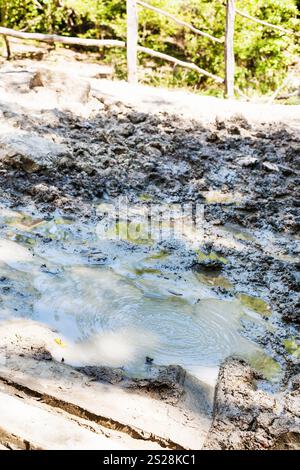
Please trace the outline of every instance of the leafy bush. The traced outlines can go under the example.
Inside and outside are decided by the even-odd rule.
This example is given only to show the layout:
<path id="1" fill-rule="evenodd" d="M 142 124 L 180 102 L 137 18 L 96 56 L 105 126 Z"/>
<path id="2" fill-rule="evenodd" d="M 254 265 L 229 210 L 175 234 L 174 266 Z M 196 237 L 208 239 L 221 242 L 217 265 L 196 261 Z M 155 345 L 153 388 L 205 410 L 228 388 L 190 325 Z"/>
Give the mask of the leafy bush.
<path id="1" fill-rule="evenodd" d="M 65 35 L 73 35 L 85 37 L 126 39 L 126 0 L 0 0 L 0 16 L 1 24 L 19 29 L 40 32 L 54 32 Z M 288 67 L 294 62 L 299 51 L 299 38 L 283 34 L 279 31 L 255 23 L 237 15 L 235 27 L 236 83 L 238 87 L 248 93 L 267 93 L 277 88 L 285 77 Z M 143 8 L 139 8 L 139 32 L 140 44 L 196 64 L 201 67 L 217 75 L 224 76 L 224 54 L 223 45 L 194 34 L 187 29 L 179 26 L 171 20 Z M 207 32 L 219 38 L 224 38 L 226 10 L 224 6 L 225 1 L 215 0 L 147 0 L 153 5 L 163 9 Z M 139 53 L 141 65 L 141 77 L 144 82 L 157 85 L 178 86 L 187 86 L 197 90 L 219 93 L 222 89 L 210 79 L 190 70 L 172 66 L 163 61 Z M 299 31 L 300 21 L 299 14 L 300 0 L 237 0 L 237 8 L 265 21 L 283 26 L 285 28 Z M 124 78 L 126 74 L 126 61 L 125 50 L 117 49 L 106 49 L 101 52 L 100 58 L 115 64 L 118 77 Z"/>

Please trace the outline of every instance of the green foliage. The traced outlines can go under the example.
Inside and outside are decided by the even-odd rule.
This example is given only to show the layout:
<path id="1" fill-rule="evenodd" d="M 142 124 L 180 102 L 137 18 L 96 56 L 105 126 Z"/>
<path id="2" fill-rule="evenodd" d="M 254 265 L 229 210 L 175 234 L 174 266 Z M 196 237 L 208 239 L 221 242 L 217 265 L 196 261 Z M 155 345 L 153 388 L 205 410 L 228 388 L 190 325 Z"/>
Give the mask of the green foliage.
<path id="1" fill-rule="evenodd" d="M 30 0 L 0 0 L 0 21 L 1 25 L 8 27 L 15 27 L 23 29 L 26 23 L 32 21 L 38 15 L 38 11 L 35 4 Z"/>
<path id="2" fill-rule="evenodd" d="M 237 62 L 236 78 L 245 91 L 258 90 L 263 93 L 276 89 L 281 83 L 286 74 L 288 68 L 295 60 L 297 52 L 297 45 L 299 53 L 299 39 L 297 40 L 295 36 L 286 35 L 277 30 L 260 25 L 238 16 L 236 24 L 236 38 L 235 47 Z M 250 2 L 245 0 L 240 0 L 239 4 L 241 10 L 246 11 L 251 15 L 268 22 L 292 30 L 299 31 L 300 22 L 297 16 L 298 11 L 295 2 L 290 0 L 259 0 Z"/>
<path id="3" fill-rule="evenodd" d="M 126 0 L 0 0 L 0 23 L 7 26 L 34 32 L 55 32 L 61 34 L 85 37 L 126 39 Z M 282 32 L 255 23 L 237 15 L 235 26 L 236 85 L 248 94 L 272 92 L 280 85 L 286 74 L 288 67 L 294 62 L 299 49 L 299 38 L 283 34 Z M 171 55 L 183 60 L 196 63 L 200 67 L 220 76 L 224 76 L 224 54 L 223 45 L 193 33 L 165 17 L 143 8 L 139 8 L 139 38 L 140 44 Z M 215 0 L 148 0 L 151 4 L 169 12 L 200 29 L 220 38 L 224 38 L 226 11 L 224 5 L 225 1 Z M 196 90 L 218 94 L 222 88 L 210 79 L 190 70 L 172 66 L 163 61 L 139 53 L 141 68 L 141 77 L 144 83 L 171 86 L 186 86 Z M 265 21 L 300 32 L 300 0 L 236 0 L 237 8 Z M 126 74 L 126 59 L 124 50 L 116 49 L 101 51 L 100 59 L 115 64 L 118 77 L 124 78 Z"/>

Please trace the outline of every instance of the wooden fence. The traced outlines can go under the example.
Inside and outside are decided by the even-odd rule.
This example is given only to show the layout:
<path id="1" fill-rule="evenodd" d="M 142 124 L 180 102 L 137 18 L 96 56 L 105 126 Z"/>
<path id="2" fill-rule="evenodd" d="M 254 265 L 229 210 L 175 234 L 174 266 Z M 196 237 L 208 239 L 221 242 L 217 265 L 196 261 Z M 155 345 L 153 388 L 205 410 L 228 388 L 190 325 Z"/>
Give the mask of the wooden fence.
<path id="1" fill-rule="evenodd" d="M 18 31 L 0 26 L 0 34 L 3 34 L 7 52 L 7 57 L 10 58 L 11 52 L 8 37 L 13 37 L 28 40 L 40 41 L 48 43 L 60 43 L 70 45 L 105 47 L 126 47 L 127 59 L 128 81 L 133 84 L 138 83 L 138 52 L 142 52 L 157 58 L 174 63 L 176 65 L 194 70 L 200 74 L 208 77 L 219 83 L 224 84 L 226 97 L 230 98 L 234 97 L 235 91 L 242 94 L 235 85 L 234 77 L 235 73 L 234 40 L 235 16 L 239 15 L 250 21 L 255 22 L 266 27 L 278 30 L 284 34 L 293 35 L 300 37 L 300 33 L 261 20 L 252 16 L 245 12 L 236 9 L 235 0 L 225 0 L 226 13 L 225 38 L 217 38 L 205 31 L 200 30 L 191 24 L 181 20 L 173 15 L 142 0 L 126 0 L 127 26 L 127 41 L 107 39 L 87 39 L 54 35 L 34 33 L 27 33 L 23 31 Z M 173 21 L 180 26 L 188 29 L 194 33 L 210 40 L 224 45 L 225 79 L 201 68 L 195 64 L 177 59 L 175 57 L 138 45 L 138 7 L 148 9 Z"/>

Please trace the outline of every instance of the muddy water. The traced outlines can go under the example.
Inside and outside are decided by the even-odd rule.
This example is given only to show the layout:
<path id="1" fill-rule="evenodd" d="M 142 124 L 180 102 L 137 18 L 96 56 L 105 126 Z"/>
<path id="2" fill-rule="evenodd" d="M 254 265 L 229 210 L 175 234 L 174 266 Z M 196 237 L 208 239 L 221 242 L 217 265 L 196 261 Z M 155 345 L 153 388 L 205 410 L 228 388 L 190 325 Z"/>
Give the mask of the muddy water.
<path id="1" fill-rule="evenodd" d="M 227 287 L 231 288 L 230 282 L 218 275 L 203 276 L 181 267 L 181 257 L 186 255 L 183 248 L 177 250 L 163 248 L 155 244 L 136 244 L 122 240 L 99 240 L 96 224 L 79 222 L 64 218 L 57 214 L 47 220 L 40 215 L 31 215 L 8 210 L 3 208 L 1 212 L 0 254 L 1 292 L 0 317 L 3 321 L 15 317 L 27 317 L 46 324 L 57 332 L 57 342 L 62 347 L 56 358 L 74 365 L 104 365 L 124 368 L 135 375 L 142 375 L 146 372 L 145 357 L 151 358 L 154 364 L 179 364 L 203 380 L 212 383 L 216 378 L 220 362 L 230 354 L 237 354 L 247 359 L 270 379 L 278 378 L 279 366 L 261 347 L 243 335 L 242 319 L 249 319 L 264 329 L 268 327 L 263 317 L 243 299 L 237 297 L 232 300 L 217 295 L 211 286 L 226 282 Z"/>

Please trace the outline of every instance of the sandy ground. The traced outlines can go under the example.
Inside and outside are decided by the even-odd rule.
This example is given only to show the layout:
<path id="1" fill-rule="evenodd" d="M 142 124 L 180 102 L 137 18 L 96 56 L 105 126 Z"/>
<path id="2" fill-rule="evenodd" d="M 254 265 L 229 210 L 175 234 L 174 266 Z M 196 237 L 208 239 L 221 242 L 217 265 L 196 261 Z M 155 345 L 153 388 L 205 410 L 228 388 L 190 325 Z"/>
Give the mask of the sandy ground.
<path id="1" fill-rule="evenodd" d="M 221 119 L 229 119 L 238 114 L 242 115 L 252 123 L 277 122 L 298 126 L 300 123 L 300 105 L 288 106 L 276 104 L 269 105 L 236 100 L 227 100 L 206 96 L 202 96 L 182 91 L 142 86 L 133 86 L 125 82 L 105 80 L 101 80 L 101 82 L 92 81 L 92 89 L 105 95 L 109 98 L 121 101 L 136 107 L 141 111 L 150 113 L 163 112 L 173 113 L 187 118 L 191 118 L 210 123 L 214 121 L 217 117 Z"/>

